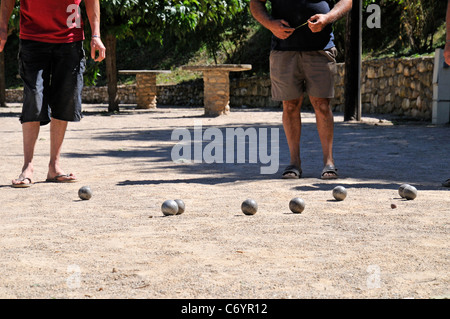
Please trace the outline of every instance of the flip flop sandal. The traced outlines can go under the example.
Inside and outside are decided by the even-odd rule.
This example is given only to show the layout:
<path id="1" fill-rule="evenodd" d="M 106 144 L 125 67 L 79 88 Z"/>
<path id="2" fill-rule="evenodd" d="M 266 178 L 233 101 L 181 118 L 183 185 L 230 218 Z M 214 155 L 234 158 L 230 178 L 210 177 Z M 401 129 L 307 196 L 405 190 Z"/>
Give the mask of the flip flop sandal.
<path id="1" fill-rule="evenodd" d="M 321 175 L 321 179 L 327 180 L 334 179 L 338 179 L 338 175 L 336 167 L 333 165 L 326 165 L 323 169 Z M 327 174 L 334 174 L 330 176 L 328 176 L 324 175 Z"/>
<path id="2" fill-rule="evenodd" d="M 293 165 L 288 165 L 290 166 L 287 166 L 282 175 L 282 178 L 285 179 L 296 179 L 301 178 L 302 172 L 302 170 L 297 167 Z"/>
<path id="3" fill-rule="evenodd" d="M 52 178 L 48 178 L 47 177 L 46 182 L 61 183 L 72 183 L 77 182 L 77 179 L 71 179 L 70 177 L 74 176 L 71 174 L 61 174 L 63 175 L 58 175 Z M 66 179 L 60 179 L 62 178 L 68 178 Z"/>
<path id="4" fill-rule="evenodd" d="M 29 178 L 20 178 L 16 180 L 24 183 L 27 179 L 29 181 L 28 183 L 14 184 L 10 185 L 14 188 L 28 188 L 32 186 L 33 184 L 32 180 Z"/>

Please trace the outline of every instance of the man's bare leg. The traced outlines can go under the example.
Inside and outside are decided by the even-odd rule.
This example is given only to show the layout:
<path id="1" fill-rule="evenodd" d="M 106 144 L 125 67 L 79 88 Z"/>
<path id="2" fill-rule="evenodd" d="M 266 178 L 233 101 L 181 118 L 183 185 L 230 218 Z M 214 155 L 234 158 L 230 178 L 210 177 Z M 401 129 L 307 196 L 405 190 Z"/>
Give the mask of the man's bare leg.
<path id="1" fill-rule="evenodd" d="M 288 145 L 290 152 L 290 165 L 294 166 L 301 170 L 300 144 L 301 132 L 301 106 L 303 101 L 303 97 L 293 100 L 287 101 L 283 101 L 283 113 L 282 117 L 283 125 Z"/>
<path id="2" fill-rule="evenodd" d="M 14 185 L 21 185 L 28 184 L 32 183 L 33 179 L 34 169 L 33 163 L 34 153 L 36 142 L 39 135 L 40 127 L 40 122 L 27 122 L 22 124 L 23 140 L 24 162 L 22 169 L 22 172 L 17 179 L 13 180 L 12 183 Z"/>
<path id="3" fill-rule="evenodd" d="M 51 180 L 58 176 L 57 180 L 62 182 L 67 181 L 76 180 L 76 177 L 72 174 L 66 175 L 63 171 L 60 166 L 60 161 L 62 145 L 64 140 L 65 134 L 67 128 L 68 122 L 59 120 L 52 118 L 50 125 L 50 157 L 49 168 L 48 172 L 47 179 Z"/>
<path id="4" fill-rule="evenodd" d="M 333 152 L 334 126 L 334 119 L 333 114 L 330 107 L 330 99 L 322 98 L 310 97 L 310 100 L 315 110 L 316 120 L 319 137 L 320 138 L 323 152 L 323 161 L 324 165 L 334 165 Z M 326 173 L 324 177 L 332 177 L 336 175 L 332 173 Z"/>

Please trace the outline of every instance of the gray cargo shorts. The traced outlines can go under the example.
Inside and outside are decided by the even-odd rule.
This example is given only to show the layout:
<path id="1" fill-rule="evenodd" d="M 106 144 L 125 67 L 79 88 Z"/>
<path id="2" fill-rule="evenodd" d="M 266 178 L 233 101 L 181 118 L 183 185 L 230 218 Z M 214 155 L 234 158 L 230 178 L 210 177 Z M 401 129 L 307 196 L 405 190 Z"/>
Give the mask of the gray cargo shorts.
<path id="1" fill-rule="evenodd" d="M 287 101 L 297 99 L 303 96 L 305 92 L 310 96 L 318 98 L 334 98 L 334 77 L 336 73 L 336 63 L 337 49 L 334 47 L 330 49 L 315 51 L 306 51 L 302 52 L 296 51 L 282 51 L 272 50 L 270 56 L 270 72 L 272 87 L 272 99 L 279 101 Z"/>

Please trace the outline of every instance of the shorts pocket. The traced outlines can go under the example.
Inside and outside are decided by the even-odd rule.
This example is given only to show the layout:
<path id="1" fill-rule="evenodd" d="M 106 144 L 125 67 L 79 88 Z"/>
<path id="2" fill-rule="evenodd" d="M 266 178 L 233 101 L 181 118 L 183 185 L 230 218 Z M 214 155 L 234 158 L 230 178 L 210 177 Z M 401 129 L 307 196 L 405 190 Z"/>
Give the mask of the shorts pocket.
<path id="1" fill-rule="evenodd" d="M 331 73 L 332 71 L 332 74 L 337 74 L 337 67 L 336 65 L 337 49 L 334 47 L 331 48 L 326 50 L 323 50 L 319 51 L 320 53 L 326 57 L 327 57 L 328 61 L 328 66 Z"/>
<path id="2" fill-rule="evenodd" d="M 332 48 L 324 50 L 318 51 L 322 54 L 327 57 L 330 62 L 336 63 L 337 51 L 338 50 L 334 47 L 332 47 Z"/>

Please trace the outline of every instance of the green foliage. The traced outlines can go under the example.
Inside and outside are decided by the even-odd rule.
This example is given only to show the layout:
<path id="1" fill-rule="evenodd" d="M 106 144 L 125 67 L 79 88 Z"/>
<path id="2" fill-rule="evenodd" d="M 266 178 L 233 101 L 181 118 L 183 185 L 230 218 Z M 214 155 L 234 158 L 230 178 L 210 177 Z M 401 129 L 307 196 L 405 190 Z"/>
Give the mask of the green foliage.
<path id="1" fill-rule="evenodd" d="M 101 27 L 102 34 L 114 34 L 119 39 L 123 39 L 127 37 L 139 37 L 147 39 L 151 37 L 160 38 L 164 25 L 162 20 L 158 16 L 164 5 L 163 1 L 133 0 L 102 0 L 100 4 L 101 14 Z"/>
<path id="2" fill-rule="evenodd" d="M 439 26 L 444 22 L 447 3 L 441 0 L 424 0 L 420 1 L 404 0 L 399 0 L 399 3 L 403 8 L 401 16 L 401 20 L 402 30 L 405 35 L 412 52 L 421 54 L 432 49 L 433 45 L 433 36 Z"/>
<path id="3" fill-rule="evenodd" d="M 373 29 L 363 28 L 363 47 L 365 51 L 373 56 L 388 54 L 398 55 L 397 56 L 429 53 L 433 51 L 439 43 L 434 43 L 435 36 L 440 27 L 445 21 L 445 16 L 447 1 L 439 0 L 365 0 L 364 3 L 365 7 L 371 3 L 377 3 L 381 8 L 382 29 Z"/>
<path id="4" fill-rule="evenodd" d="M 8 29 L 9 29 L 8 33 L 11 34 L 17 32 L 17 30 L 19 30 L 20 17 L 19 10 L 19 1 L 16 1 L 15 6 L 12 13 L 11 18 L 9 21 Z"/>
<path id="5" fill-rule="evenodd" d="M 217 63 L 216 51 L 224 48 L 223 43 L 227 41 L 232 44 L 243 40 L 243 36 L 247 31 L 245 27 L 251 19 L 248 10 L 248 0 L 223 0 L 219 1 L 205 0 L 166 0 L 162 1 L 136 0 L 101 0 L 101 20 L 102 34 L 113 34 L 120 40 L 135 41 L 140 45 L 151 42 L 159 41 L 162 46 L 169 40 L 175 41 L 182 46 L 188 45 L 185 41 L 192 41 L 192 33 L 199 37 L 194 40 L 205 44 L 208 51 Z M 91 85 L 98 80 L 101 65 L 90 63 L 88 67 L 85 78 L 85 84 Z M 87 21 L 86 15 L 83 20 Z"/>
<path id="6" fill-rule="evenodd" d="M 222 63 L 252 63 L 254 72 L 267 72 L 271 34 L 254 20 L 249 11 L 249 0 L 100 0 L 102 35 L 113 34 L 117 37 L 117 65 L 119 69 L 130 68 L 157 68 L 174 70 L 182 64 L 190 63 L 191 59 L 200 55 L 203 61 Z M 397 56 L 430 53 L 443 42 L 436 35 L 446 35 L 442 31 L 445 15 L 446 0 L 363 0 L 363 53 L 369 56 L 392 55 Z M 17 86 L 20 80 L 16 79 L 19 17 L 19 0 L 9 24 L 11 34 L 5 53 L 7 73 L 7 86 Z M 85 79 L 86 85 L 105 84 L 105 63 L 95 63 L 88 58 Z M 381 29 L 368 29 L 364 21 L 368 17 L 366 9 L 369 4 L 378 4 L 381 8 Z M 344 56 L 345 18 L 334 24 L 335 41 L 340 52 L 338 59 L 342 61 Z M 90 40 L 90 30 L 85 10 L 82 8 L 85 24 L 86 38 Z M 85 41 L 86 55 L 90 55 L 89 41 Z M 270 11 L 270 0 L 267 4 Z"/>
<path id="7" fill-rule="evenodd" d="M 401 22 L 400 17 L 402 13 L 401 6 L 399 6 L 396 0 L 381 0 L 377 1 L 369 0 L 371 1 L 366 0 L 363 4 L 363 20 L 362 39 L 363 53 L 367 55 L 375 57 L 384 54 L 389 54 L 398 55 L 403 50 L 402 45 Z M 368 5 L 373 3 L 378 4 L 381 9 L 381 29 L 371 29 L 367 27 L 365 19 L 367 19 L 366 9 Z"/>
<path id="8" fill-rule="evenodd" d="M 226 55 L 230 63 L 235 59 L 236 49 L 241 45 L 249 31 L 249 27 L 253 22 L 248 7 L 248 1 L 241 1 L 235 0 L 233 1 L 220 1 L 214 2 L 216 6 L 215 10 L 207 9 L 214 13 L 210 15 L 208 19 L 204 19 L 198 27 L 198 31 L 201 38 L 204 42 L 209 53 L 213 58 L 217 65 L 217 54 L 220 50 Z"/>

